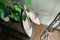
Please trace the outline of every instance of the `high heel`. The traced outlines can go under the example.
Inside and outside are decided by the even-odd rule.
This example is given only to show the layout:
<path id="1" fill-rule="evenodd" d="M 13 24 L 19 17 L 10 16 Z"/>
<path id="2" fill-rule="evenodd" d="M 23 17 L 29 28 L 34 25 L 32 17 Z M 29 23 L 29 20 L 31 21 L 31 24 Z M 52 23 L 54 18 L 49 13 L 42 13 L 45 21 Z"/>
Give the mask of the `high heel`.
<path id="1" fill-rule="evenodd" d="M 29 10 L 25 4 L 24 7 L 24 8 L 27 15 L 31 20 L 32 22 L 38 25 L 40 25 L 40 21 L 36 14 L 32 11 Z M 27 10 L 27 9 L 30 11 L 29 13 Z"/>
<path id="2" fill-rule="evenodd" d="M 22 19 L 24 29 L 27 35 L 30 37 L 32 36 L 32 26 L 31 26 L 28 18 L 27 17 L 25 21 L 23 20 Z M 22 16 L 25 15 L 27 14 L 24 14 L 24 11 L 22 15 Z"/>

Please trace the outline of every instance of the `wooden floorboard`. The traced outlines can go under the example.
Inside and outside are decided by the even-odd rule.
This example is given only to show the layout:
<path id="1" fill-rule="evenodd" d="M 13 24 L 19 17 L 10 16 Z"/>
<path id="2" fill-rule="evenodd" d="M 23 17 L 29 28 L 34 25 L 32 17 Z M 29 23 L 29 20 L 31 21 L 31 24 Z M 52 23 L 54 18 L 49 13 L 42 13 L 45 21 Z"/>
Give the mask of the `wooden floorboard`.
<path id="1" fill-rule="evenodd" d="M 42 33 L 47 27 L 44 25 L 42 24 L 38 26 L 37 25 L 33 25 L 33 29 L 32 38 L 31 36 L 30 40 L 40 40 L 40 37 Z M 48 37 L 50 38 L 46 40 L 60 40 L 60 32 L 56 30 L 52 33 L 53 34 Z"/>

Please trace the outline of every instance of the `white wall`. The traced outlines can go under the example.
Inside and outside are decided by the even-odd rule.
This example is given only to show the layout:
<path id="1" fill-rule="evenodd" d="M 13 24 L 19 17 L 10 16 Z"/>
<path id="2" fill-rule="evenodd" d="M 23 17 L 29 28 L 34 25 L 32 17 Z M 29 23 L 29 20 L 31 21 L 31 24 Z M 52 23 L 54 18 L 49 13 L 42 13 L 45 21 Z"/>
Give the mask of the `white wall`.
<path id="1" fill-rule="evenodd" d="M 39 14 L 39 18 L 42 24 L 49 25 L 55 17 L 60 10 L 60 0 L 32 0 L 32 6 L 35 11 Z"/>

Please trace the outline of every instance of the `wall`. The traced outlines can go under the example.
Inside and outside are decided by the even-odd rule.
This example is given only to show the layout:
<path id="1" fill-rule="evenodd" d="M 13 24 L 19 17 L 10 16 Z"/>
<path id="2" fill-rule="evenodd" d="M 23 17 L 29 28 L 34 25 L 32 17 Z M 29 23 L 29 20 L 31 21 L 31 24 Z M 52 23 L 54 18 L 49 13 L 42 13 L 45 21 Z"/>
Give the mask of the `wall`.
<path id="1" fill-rule="evenodd" d="M 60 9 L 60 0 L 31 0 L 32 2 L 32 6 L 35 12 L 37 12 L 39 14 L 39 18 L 42 24 L 49 25 L 58 13 L 59 13 Z"/>

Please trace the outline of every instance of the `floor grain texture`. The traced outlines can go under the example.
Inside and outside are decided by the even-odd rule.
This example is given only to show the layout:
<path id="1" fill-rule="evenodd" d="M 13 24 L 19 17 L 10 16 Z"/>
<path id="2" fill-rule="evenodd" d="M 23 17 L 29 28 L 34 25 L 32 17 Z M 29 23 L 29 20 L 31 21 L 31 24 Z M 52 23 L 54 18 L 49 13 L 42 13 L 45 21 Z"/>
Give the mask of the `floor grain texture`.
<path id="1" fill-rule="evenodd" d="M 40 40 L 40 37 L 42 33 L 47 27 L 45 25 L 41 24 L 42 25 L 37 26 L 39 25 L 33 25 L 33 29 L 32 38 L 31 36 L 30 40 Z M 49 36 L 49 39 L 46 40 L 60 40 L 60 31 L 59 33 L 56 29 L 52 34 L 52 35 Z"/>

